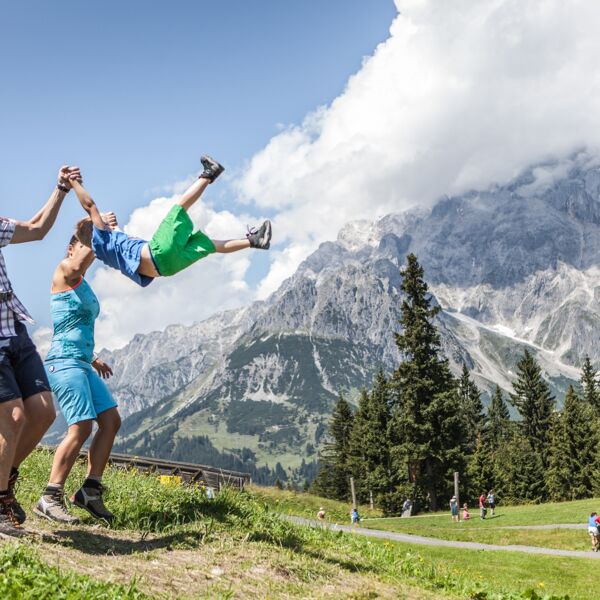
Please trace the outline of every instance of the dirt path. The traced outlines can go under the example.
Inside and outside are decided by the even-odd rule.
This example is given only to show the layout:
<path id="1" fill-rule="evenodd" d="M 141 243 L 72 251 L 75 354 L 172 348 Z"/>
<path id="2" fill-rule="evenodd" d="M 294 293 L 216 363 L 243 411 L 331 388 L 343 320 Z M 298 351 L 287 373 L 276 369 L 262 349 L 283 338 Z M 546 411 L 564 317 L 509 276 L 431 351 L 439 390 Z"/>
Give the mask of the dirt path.
<path id="1" fill-rule="evenodd" d="M 340 531 L 382 539 L 420 545 L 493 551 L 526 552 L 526 553 L 570 557 L 593 558 L 600 559 L 600 554 L 589 551 L 565 550 L 540 547 L 519 545 L 500 545 L 440 539 L 408 534 L 334 524 L 325 524 L 321 522 L 300 517 L 286 516 L 285 518 L 297 524 L 314 527 L 326 527 L 333 531 Z M 520 528 L 540 528 L 549 529 L 558 526 L 526 526 Z M 570 525 L 565 528 L 580 528 L 580 525 Z"/>

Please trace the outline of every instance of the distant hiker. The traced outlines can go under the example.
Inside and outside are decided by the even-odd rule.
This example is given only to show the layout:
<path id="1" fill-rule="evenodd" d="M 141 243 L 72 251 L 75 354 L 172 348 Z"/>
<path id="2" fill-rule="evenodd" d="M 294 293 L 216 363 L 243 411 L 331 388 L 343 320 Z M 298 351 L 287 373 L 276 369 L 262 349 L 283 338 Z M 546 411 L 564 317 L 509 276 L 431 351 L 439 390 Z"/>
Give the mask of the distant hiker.
<path id="1" fill-rule="evenodd" d="M 88 511 L 95 518 L 111 522 L 115 516 L 104 506 L 102 478 L 121 421 L 116 403 L 103 380 L 112 376 L 112 369 L 94 354 L 94 325 L 101 309 L 96 296 L 84 277 L 95 258 L 91 248 L 92 224 L 87 218 L 79 222 L 68 246 L 67 255 L 57 266 L 52 280 L 51 309 L 54 330 L 51 345 L 46 360 L 46 370 L 52 389 L 68 426 L 68 432 L 56 450 L 48 484 L 34 510 L 40 516 L 52 521 L 76 525 L 80 520 L 68 512 L 64 499 L 64 485 L 82 447 L 91 434 L 94 422 L 99 426 L 89 446 L 87 475 L 85 481 L 71 499 L 72 504 Z"/>
<path id="2" fill-rule="evenodd" d="M 468 509 L 467 503 L 464 503 L 463 506 L 463 520 L 468 520 L 471 518 Z"/>
<path id="3" fill-rule="evenodd" d="M 458 522 L 459 520 L 459 511 L 458 502 L 456 496 L 452 496 L 449 503 L 451 512 L 452 521 L 454 522 Z"/>
<path id="4" fill-rule="evenodd" d="M 596 512 L 592 512 L 588 520 L 588 532 L 590 536 L 592 545 L 592 550 L 597 553 L 598 550 L 600 532 L 598 526 L 598 517 Z"/>
<path id="5" fill-rule="evenodd" d="M 326 515 L 324 507 L 320 507 L 320 508 L 317 514 L 317 518 L 320 520 L 325 520 L 325 517 Z"/>
<path id="6" fill-rule="evenodd" d="M 491 517 L 494 517 L 495 513 L 495 507 L 496 503 L 495 500 L 495 496 L 493 490 L 489 490 L 486 500 L 487 503 L 490 508 L 490 513 Z"/>
<path id="7" fill-rule="evenodd" d="M 486 498 L 486 497 L 485 493 L 482 493 L 479 498 L 479 502 L 480 514 L 481 519 L 485 519 L 487 510 L 485 506 Z"/>
<path id="8" fill-rule="evenodd" d="M 197 261 L 213 253 L 231 253 L 249 248 L 266 249 L 270 248 L 271 232 L 271 223 L 267 220 L 257 229 L 249 230 L 245 239 L 219 241 L 211 239 L 201 231 L 193 232 L 193 224 L 187 212 L 199 198 L 210 183 L 214 182 L 224 169 L 220 164 L 207 156 L 203 156 L 201 160 L 204 170 L 196 181 L 186 190 L 177 204 L 173 206 L 156 231 L 150 241 L 131 237 L 119 230 L 117 220 L 113 213 L 108 213 L 111 217 L 107 222 L 103 219 L 93 199 L 78 180 L 72 183 L 82 206 L 93 223 L 93 232 L 89 243 L 97 258 L 108 266 L 116 269 L 142 287 L 149 285 L 155 278 L 173 275 L 187 268 Z"/>
<path id="9" fill-rule="evenodd" d="M 29 336 L 24 321 L 33 322 L 29 313 L 13 291 L 1 250 L 0 251 L 0 537 L 7 536 L 19 537 L 25 535 L 22 525 L 26 519 L 26 514 L 15 498 L 14 492 L 19 473 L 19 466 L 38 444 L 55 419 L 55 411 L 49 384 L 41 358 Z M 19 221 L 0 216 L 0 247 L 42 240 L 54 224 L 64 199 L 70 190 L 69 174 L 78 175 L 78 167 L 63 167 L 59 170 L 57 185 L 46 203 L 37 214 L 28 221 Z M 18 204 L 19 198 L 12 198 L 11 205 Z"/>
<path id="10" fill-rule="evenodd" d="M 404 517 L 410 517 L 412 513 L 412 502 L 411 500 L 407 498 L 404 503 L 402 507 L 401 516 Z"/>
<path id="11" fill-rule="evenodd" d="M 351 521 L 352 525 L 356 525 L 360 522 L 360 517 L 358 511 L 356 507 L 353 507 L 351 513 L 350 512 Z"/>

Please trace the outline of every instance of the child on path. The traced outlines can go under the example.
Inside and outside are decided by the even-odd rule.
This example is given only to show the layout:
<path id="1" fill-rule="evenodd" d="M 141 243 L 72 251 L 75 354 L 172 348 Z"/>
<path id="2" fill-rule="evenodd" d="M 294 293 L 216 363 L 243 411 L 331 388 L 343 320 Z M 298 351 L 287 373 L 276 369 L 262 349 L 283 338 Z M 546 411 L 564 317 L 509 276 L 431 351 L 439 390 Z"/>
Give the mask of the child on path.
<path id="1" fill-rule="evenodd" d="M 598 550 L 599 537 L 600 533 L 598 527 L 598 518 L 596 512 L 592 512 L 588 520 L 588 532 L 590 536 L 592 545 L 592 550 L 597 553 Z"/>
<path id="2" fill-rule="evenodd" d="M 201 159 L 204 170 L 196 181 L 185 191 L 180 200 L 170 211 L 158 228 L 150 241 L 131 237 L 118 229 L 116 218 L 110 213 L 106 223 L 89 193 L 85 190 L 80 180 L 75 178 L 70 181 L 84 209 L 88 214 L 93 224 L 92 248 L 97 258 L 109 266 L 115 268 L 141 286 L 146 287 L 157 277 L 174 275 L 212 253 L 230 253 L 249 248 L 266 249 L 270 248 L 271 232 L 271 223 L 267 220 L 257 229 L 250 230 L 245 239 L 229 240 L 213 240 L 200 231 L 193 232 L 193 224 L 187 212 L 199 198 L 210 183 L 214 182 L 225 169 L 219 163 L 205 155 Z"/>
<path id="3" fill-rule="evenodd" d="M 360 518 L 358 511 L 356 507 L 353 507 L 351 513 L 351 524 L 355 526 L 359 524 Z"/>
<path id="4" fill-rule="evenodd" d="M 459 513 L 458 502 L 456 496 L 452 496 L 449 503 L 451 512 L 452 521 L 454 522 L 458 522 L 459 520 Z"/>

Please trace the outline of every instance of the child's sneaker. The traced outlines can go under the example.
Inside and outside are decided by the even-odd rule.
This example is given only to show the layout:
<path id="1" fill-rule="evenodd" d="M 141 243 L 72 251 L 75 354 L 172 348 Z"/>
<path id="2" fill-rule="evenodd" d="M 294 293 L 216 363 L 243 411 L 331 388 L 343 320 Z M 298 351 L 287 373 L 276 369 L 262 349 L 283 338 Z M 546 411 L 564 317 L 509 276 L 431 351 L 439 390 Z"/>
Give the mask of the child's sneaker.
<path id="1" fill-rule="evenodd" d="M 72 496 L 70 500 L 72 504 L 89 512 L 93 517 L 107 521 L 109 524 L 115 519 L 115 515 L 105 507 L 102 496 L 105 488 L 101 483 L 92 481 L 93 482 L 86 481 L 82 487 Z"/>
<path id="2" fill-rule="evenodd" d="M 200 159 L 204 169 L 199 178 L 204 178 L 208 179 L 211 183 L 215 181 L 220 174 L 224 171 L 224 167 L 219 163 L 209 156 L 205 155 Z"/>
<path id="3" fill-rule="evenodd" d="M 246 236 L 249 241 L 252 248 L 269 250 L 272 233 L 272 228 L 270 220 L 265 220 L 259 229 L 253 228 L 248 228 L 248 232 Z"/>

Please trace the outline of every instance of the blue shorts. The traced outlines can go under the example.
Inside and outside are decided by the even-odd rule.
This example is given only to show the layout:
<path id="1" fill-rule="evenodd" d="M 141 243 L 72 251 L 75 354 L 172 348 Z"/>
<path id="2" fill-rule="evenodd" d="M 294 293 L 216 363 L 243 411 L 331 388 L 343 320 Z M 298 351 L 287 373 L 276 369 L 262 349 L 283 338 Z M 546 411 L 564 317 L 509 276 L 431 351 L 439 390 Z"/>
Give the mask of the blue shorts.
<path id="1" fill-rule="evenodd" d="M 117 406 L 109 390 L 104 382 L 89 363 L 76 359 L 54 359 L 45 363 L 50 385 L 65 419 L 69 426 L 85 420 L 95 420 L 99 414 Z"/>

